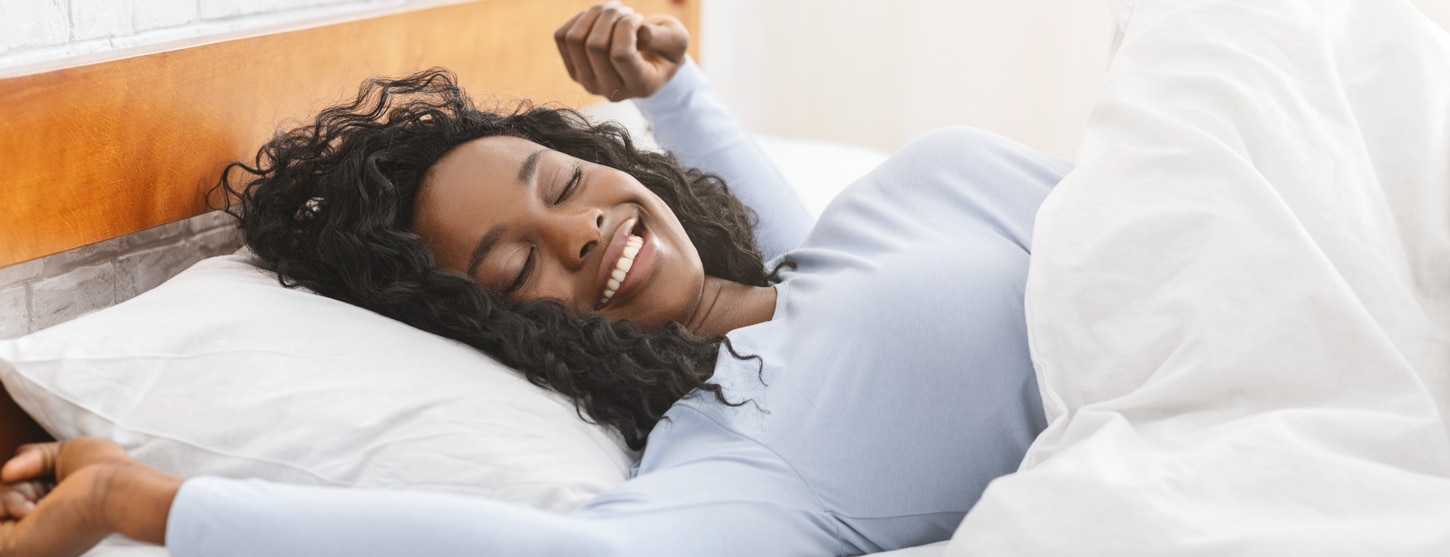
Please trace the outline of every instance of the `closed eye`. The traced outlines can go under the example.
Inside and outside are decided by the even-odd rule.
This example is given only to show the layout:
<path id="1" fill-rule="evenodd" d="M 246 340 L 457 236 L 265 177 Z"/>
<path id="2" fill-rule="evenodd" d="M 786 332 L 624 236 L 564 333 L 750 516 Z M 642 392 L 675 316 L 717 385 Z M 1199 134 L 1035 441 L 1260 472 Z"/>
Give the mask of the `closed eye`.
<path id="1" fill-rule="evenodd" d="M 534 268 L 536 259 L 536 248 L 531 247 L 530 252 L 522 268 L 512 283 L 503 291 L 507 295 L 511 295 L 518 291 L 525 283 Z"/>
<path id="2" fill-rule="evenodd" d="M 555 201 L 555 206 L 561 203 L 573 193 L 580 181 L 582 176 L 582 172 L 580 166 L 576 164 L 574 167 L 573 172 L 569 180 L 566 184 L 563 190 Z"/>

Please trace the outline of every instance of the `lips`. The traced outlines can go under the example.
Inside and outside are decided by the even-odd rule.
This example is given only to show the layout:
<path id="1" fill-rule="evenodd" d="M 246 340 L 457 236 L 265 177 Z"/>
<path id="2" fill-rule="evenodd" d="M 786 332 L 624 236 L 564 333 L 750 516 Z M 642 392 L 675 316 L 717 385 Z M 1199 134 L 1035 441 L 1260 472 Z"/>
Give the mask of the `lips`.
<path id="1" fill-rule="evenodd" d="M 602 295 L 598 302 L 600 306 L 606 305 L 621 287 L 622 283 L 626 280 L 632 268 L 634 260 L 643 245 L 643 239 L 636 235 L 629 235 L 624 249 L 608 279 Z"/>
<path id="2" fill-rule="evenodd" d="M 645 249 L 644 229 L 637 217 L 625 220 L 612 235 L 609 243 L 601 259 L 597 281 L 596 310 L 604 308 L 621 297 L 627 297 L 627 293 L 640 283 L 636 275 L 648 274 L 638 267 L 639 257 Z"/>

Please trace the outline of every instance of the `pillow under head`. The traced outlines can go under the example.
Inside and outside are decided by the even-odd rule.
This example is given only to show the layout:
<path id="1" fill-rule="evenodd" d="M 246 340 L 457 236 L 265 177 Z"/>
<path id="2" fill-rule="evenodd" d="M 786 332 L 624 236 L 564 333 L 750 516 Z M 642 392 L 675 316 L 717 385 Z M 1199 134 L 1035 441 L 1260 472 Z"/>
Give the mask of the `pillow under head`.
<path id="1" fill-rule="evenodd" d="M 280 287 L 275 277 L 249 264 L 244 253 L 206 259 L 157 288 L 121 304 L 18 339 L 0 341 L 0 379 L 15 401 L 58 439 L 87 435 L 115 439 L 141 461 L 180 476 L 217 475 L 309 484 L 430 490 L 477 495 L 559 511 L 571 509 L 627 478 L 632 456 L 612 431 L 583 422 L 568 399 L 531 385 L 515 372 L 471 348 L 350 305 L 305 291 Z"/>

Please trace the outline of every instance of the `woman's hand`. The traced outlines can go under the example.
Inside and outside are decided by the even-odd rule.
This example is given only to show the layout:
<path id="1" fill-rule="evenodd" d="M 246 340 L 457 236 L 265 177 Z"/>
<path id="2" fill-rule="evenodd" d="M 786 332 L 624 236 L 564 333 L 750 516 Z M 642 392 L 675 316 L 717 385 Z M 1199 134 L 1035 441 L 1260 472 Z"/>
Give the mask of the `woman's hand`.
<path id="1" fill-rule="evenodd" d="M 653 95 L 670 79 L 684 62 L 689 40 L 688 31 L 678 19 L 667 15 L 643 16 L 615 1 L 593 6 L 576 15 L 556 30 L 555 39 L 570 76 L 591 93 L 616 101 Z"/>
<path id="2" fill-rule="evenodd" d="M 99 438 L 78 438 L 60 443 L 48 443 L 23 446 L 0 470 L 0 480 L 6 483 L 0 490 L 0 556 L 72 556 L 81 554 L 111 533 L 119 532 L 143 541 L 163 543 L 166 514 L 180 484 L 180 480 L 135 462 L 118 445 Z"/>

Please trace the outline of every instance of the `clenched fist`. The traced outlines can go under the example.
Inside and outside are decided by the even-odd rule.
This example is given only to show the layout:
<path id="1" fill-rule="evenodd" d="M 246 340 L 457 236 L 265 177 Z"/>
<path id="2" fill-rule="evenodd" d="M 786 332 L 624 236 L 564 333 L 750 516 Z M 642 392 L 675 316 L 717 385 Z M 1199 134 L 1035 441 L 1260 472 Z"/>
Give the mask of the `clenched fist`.
<path id="1" fill-rule="evenodd" d="M 684 62 L 689 40 L 688 31 L 678 19 L 667 15 L 644 16 L 617 2 L 607 2 L 590 7 L 574 16 L 555 31 L 556 43 L 570 76 L 591 93 L 616 101 L 649 96 L 661 88 L 676 72 Z"/>

